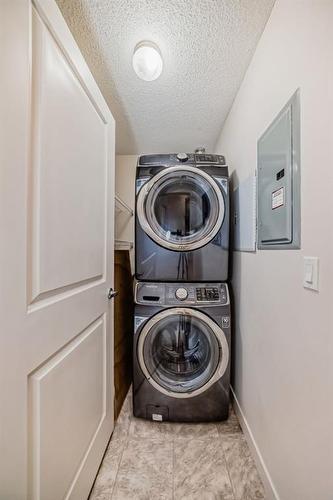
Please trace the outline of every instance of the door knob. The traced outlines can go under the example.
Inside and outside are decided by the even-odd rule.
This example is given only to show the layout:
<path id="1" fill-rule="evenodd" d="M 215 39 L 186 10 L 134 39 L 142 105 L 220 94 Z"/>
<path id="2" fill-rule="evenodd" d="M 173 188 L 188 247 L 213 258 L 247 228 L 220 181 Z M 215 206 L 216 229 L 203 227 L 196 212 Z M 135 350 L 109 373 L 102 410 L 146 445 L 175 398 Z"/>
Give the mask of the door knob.
<path id="1" fill-rule="evenodd" d="M 119 292 L 114 290 L 112 289 L 114 288 L 109 288 L 108 293 L 108 299 L 110 300 L 118 295 Z"/>

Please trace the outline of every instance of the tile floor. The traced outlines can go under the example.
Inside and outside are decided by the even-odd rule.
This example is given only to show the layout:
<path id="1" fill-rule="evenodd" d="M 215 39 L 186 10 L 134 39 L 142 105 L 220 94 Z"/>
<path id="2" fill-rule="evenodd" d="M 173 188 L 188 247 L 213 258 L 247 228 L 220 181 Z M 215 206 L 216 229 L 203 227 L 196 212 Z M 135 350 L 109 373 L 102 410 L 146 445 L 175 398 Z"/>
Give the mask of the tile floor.
<path id="1" fill-rule="evenodd" d="M 158 423 L 137 419 L 132 416 L 132 396 L 130 391 L 125 401 L 89 500 L 120 500 L 124 499 L 147 500 L 261 500 L 265 498 L 263 487 L 236 416 L 232 409 L 227 422 L 214 424 L 194 424 Z"/>

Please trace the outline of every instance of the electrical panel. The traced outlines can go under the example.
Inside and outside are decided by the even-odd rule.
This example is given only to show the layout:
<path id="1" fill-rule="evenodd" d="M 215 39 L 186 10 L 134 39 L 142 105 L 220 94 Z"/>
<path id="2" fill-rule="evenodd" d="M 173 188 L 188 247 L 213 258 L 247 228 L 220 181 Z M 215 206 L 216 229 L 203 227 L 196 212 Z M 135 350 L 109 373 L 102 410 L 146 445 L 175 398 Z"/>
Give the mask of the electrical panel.
<path id="1" fill-rule="evenodd" d="M 289 101 L 258 141 L 258 249 L 291 249 L 300 248 L 300 116 L 299 89 Z"/>

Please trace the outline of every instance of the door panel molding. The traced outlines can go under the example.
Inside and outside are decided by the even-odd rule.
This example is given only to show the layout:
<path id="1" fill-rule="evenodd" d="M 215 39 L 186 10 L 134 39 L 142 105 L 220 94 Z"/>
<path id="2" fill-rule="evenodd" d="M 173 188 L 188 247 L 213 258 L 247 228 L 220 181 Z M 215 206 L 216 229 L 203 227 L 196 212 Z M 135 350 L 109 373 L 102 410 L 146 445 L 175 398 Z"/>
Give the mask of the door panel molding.
<path id="1" fill-rule="evenodd" d="M 29 439 L 29 486 L 31 498 L 38 499 L 68 498 L 101 426 L 106 417 L 107 401 L 107 368 L 106 363 L 107 342 L 105 314 L 83 331 L 73 340 L 28 376 L 28 394 L 30 441 Z M 67 475 L 68 482 L 64 485 L 64 479 Z M 53 418 L 53 413 L 57 413 L 57 419 Z M 81 439 L 73 438 L 76 433 Z M 65 447 L 71 441 L 71 448 Z M 75 462 L 78 466 L 73 470 Z M 79 370 L 78 363 L 82 363 Z M 82 417 L 78 423 L 78 416 Z M 84 445 L 82 435 L 85 441 Z"/>
<path id="2" fill-rule="evenodd" d="M 107 123 L 93 98 L 77 77 L 71 62 L 43 22 L 37 11 L 33 7 L 31 34 L 32 41 L 31 152 L 30 180 L 28 196 L 29 212 L 29 235 L 28 239 L 30 262 L 28 266 L 29 274 L 29 303 L 35 302 L 66 287 L 79 286 L 89 280 L 97 280 L 105 275 L 105 255 L 106 241 L 105 212 L 106 198 L 107 154 L 106 147 L 107 135 L 104 130 Z"/>
<path id="3" fill-rule="evenodd" d="M 68 298 L 72 296 L 86 291 L 101 284 L 106 284 L 106 279 L 102 276 L 94 278 L 88 279 L 77 283 L 46 292 L 40 294 L 28 305 L 27 310 L 29 312 L 33 312 L 44 307 L 46 307 Z"/>
<path id="4" fill-rule="evenodd" d="M 81 53 L 71 32 L 63 18 L 55 0 L 31 0 L 31 9 L 36 11 L 65 57 L 82 86 L 91 100 L 102 120 L 107 124 L 114 120 L 106 103 L 96 83 L 86 62 Z"/>

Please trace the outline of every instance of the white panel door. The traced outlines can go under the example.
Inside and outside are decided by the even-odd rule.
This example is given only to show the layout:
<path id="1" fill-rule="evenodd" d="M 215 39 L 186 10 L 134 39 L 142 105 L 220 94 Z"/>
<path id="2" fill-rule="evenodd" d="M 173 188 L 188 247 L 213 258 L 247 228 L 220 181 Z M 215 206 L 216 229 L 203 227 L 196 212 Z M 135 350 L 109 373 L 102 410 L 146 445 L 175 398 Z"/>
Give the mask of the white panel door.
<path id="1" fill-rule="evenodd" d="M 54 0 L 5 0 L 0 3 L 1 136 L 0 219 L 1 224 L 0 269 L 1 290 L 0 437 L 0 500 L 37 500 L 86 499 L 88 495 L 113 427 L 113 307 L 107 296 L 108 289 L 113 286 L 114 126 L 113 118 L 56 5 Z"/>

